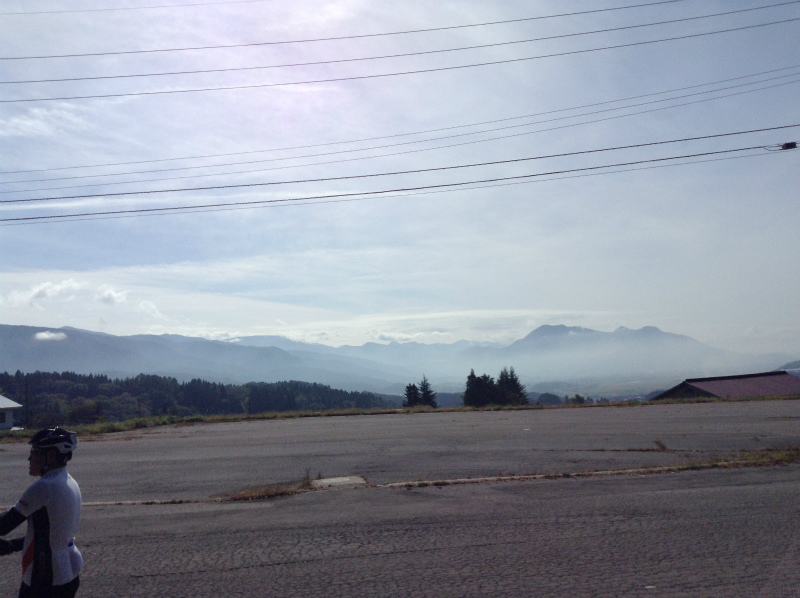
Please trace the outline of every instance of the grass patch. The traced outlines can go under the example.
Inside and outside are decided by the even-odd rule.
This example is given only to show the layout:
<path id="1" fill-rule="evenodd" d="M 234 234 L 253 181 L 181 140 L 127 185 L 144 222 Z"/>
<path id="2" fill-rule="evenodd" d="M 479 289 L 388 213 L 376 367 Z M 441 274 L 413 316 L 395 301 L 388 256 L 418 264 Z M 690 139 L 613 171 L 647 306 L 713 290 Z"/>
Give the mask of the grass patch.
<path id="1" fill-rule="evenodd" d="M 304 491 L 298 483 L 288 483 L 286 484 L 277 484 L 254 487 L 236 492 L 226 497 L 226 500 L 237 502 L 259 501 L 294 495 Z"/>
<path id="2" fill-rule="evenodd" d="M 652 442 L 656 446 L 656 450 L 663 452 L 668 452 L 669 450 L 665 443 L 661 440 L 657 439 Z"/>
<path id="3" fill-rule="evenodd" d="M 750 451 L 742 450 L 739 455 L 732 459 L 717 458 L 705 463 L 695 464 L 701 467 L 707 466 L 726 468 L 749 467 L 784 466 L 792 464 L 800 463 L 800 446 L 787 446 L 783 447 L 772 448 Z"/>
<path id="4" fill-rule="evenodd" d="M 300 481 L 267 485 L 253 487 L 236 492 L 224 497 L 225 500 L 236 502 L 261 501 L 290 496 L 309 491 L 312 489 L 310 470 L 307 469 Z"/>
<path id="5" fill-rule="evenodd" d="M 386 484 L 385 487 L 401 487 L 407 489 L 448 486 L 455 485 L 523 481 L 573 479 L 633 475 L 656 475 L 714 469 L 736 469 L 754 467 L 786 466 L 793 464 L 800 464 L 800 446 L 792 446 L 751 451 L 742 451 L 735 457 L 710 459 L 682 464 L 649 467 L 555 473 L 523 473 L 519 474 L 501 473 L 496 476 L 442 480 L 419 480 L 412 482 L 402 482 Z"/>
<path id="6" fill-rule="evenodd" d="M 18 430 L 12 431 L 8 430 L 0 431 L 0 442 L 5 442 L 9 443 L 18 442 L 27 442 L 30 438 L 33 435 L 34 431 L 22 430 Z"/>

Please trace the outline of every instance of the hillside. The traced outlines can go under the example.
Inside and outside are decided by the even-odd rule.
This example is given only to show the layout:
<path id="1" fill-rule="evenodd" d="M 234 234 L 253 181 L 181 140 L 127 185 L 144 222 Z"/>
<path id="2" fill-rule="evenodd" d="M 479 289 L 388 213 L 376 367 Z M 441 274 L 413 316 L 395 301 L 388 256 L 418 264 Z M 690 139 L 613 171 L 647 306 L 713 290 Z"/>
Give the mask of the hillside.
<path id="1" fill-rule="evenodd" d="M 27 427 L 40 428 L 55 425 L 70 425 L 122 420 L 159 415 L 183 416 L 198 415 L 249 414 L 286 411 L 319 411 L 335 409 L 399 407 L 400 401 L 366 392 L 349 392 L 314 383 L 291 381 L 272 383 L 250 383 L 242 385 L 225 385 L 197 379 L 181 383 L 174 378 L 151 375 L 139 375 L 132 378 L 114 379 L 101 375 L 35 372 L 24 376 L 0 373 L 0 395 L 18 398 L 23 406 L 15 419 Z"/>
<path id="2" fill-rule="evenodd" d="M 541 326 L 510 345 L 465 341 L 448 344 L 393 343 L 335 347 L 297 342 L 280 337 L 258 336 L 219 341 L 173 335 L 118 336 L 70 328 L 51 329 L 23 326 L 0 325 L 0 371 L 50 371 L 130 377 L 143 373 L 174 377 L 181 382 L 196 378 L 228 384 L 298 380 L 329 385 L 342 390 L 402 394 L 405 385 L 427 375 L 438 392 L 463 392 L 464 382 L 471 369 L 494 376 L 504 367 L 512 365 L 528 388 L 543 391 L 574 388 L 576 392 L 594 392 L 586 388 L 625 388 L 625 394 L 644 393 L 679 382 L 685 378 L 769 370 L 789 356 L 743 355 L 715 349 L 690 338 L 648 327 L 637 330 L 619 328 L 611 333 L 569 326 Z"/>

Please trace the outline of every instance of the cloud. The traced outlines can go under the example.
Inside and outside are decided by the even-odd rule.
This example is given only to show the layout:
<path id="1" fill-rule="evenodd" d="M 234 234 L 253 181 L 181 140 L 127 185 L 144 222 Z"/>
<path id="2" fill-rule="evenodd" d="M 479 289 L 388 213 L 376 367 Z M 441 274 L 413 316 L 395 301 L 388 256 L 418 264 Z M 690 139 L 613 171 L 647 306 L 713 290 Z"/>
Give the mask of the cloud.
<path id="1" fill-rule="evenodd" d="M 53 127 L 45 121 L 27 116 L 16 116 L 4 121 L 0 121 L 0 137 L 6 137 L 17 136 L 22 137 L 43 136 L 52 135 L 54 131 Z"/>
<path id="2" fill-rule="evenodd" d="M 68 300 L 74 298 L 74 293 L 84 286 L 73 279 L 68 279 L 58 283 L 46 282 L 36 285 L 25 291 L 11 291 L 4 299 L 3 303 L 9 307 L 18 307 L 26 305 L 38 305 L 38 300 L 51 300 L 63 296 L 67 296 Z"/>
<path id="3" fill-rule="evenodd" d="M 137 311 L 146 315 L 154 319 L 162 321 L 167 321 L 168 319 L 165 315 L 161 313 L 157 306 L 153 302 L 149 301 L 141 301 L 137 307 Z"/>
<path id="4" fill-rule="evenodd" d="M 53 109 L 33 108 L 28 110 L 25 114 L 12 116 L 11 118 L 0 120 L 0 137 L 21 137 L 26 138 L 42 136 L 51 136 L 64 131 L 72 132 L 81 130 L 85 127 L 86 121 L 71 111 L 63 109 Z"/>
<path id="5" fill-rule="evenodd" d="M 400 332 L 394 332 L 376 331 L 372 333 L 372 337 L 378 341 L 401 342 L 401 343 L 414 341 L 420 338 L 421 334 L 416 332 L 412 334 Z"/>
<path id="6" fill-rule="evenodd" d="M 115 292 L 113 288 L 107 285 L 102 285 L 95 295 L 95 299 L 100 302 L 110 305 L 114 305 L 122 303 L 127 300 L 127 295 L 128 291 Z"/>
<path id="7" fill-rule="evenodd" d="M 58 341 L 67 340 L 67 335 L 63 332 L 59 332 L 45 331 L 43 332 L 39 332 L 34 335 L 34 339 L 40 341 Z"/>

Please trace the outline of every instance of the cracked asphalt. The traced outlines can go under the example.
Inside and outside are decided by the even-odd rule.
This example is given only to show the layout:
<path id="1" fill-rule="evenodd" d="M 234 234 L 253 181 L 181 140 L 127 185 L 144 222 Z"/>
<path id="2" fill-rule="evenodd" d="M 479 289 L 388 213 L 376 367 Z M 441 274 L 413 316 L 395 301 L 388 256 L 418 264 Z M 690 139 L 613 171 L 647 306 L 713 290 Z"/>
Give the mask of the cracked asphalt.
<path id="1" fill-rule="evenodd" d="M 800 466 L 698 471 L 642 476 L 543 480 L 405 489 L 380 487 L 322 491 L 263 502 L 112 506 L 90 504 L 112 500 L 203 499 L 254 485 L 298 479 L 306 469 L 326 476 L 363 475 L 372 483 L 471 477 L 507 473 L 547 473 L 664 465 L 799 442 L 800 401 L 481 413 L 446 413 L 250 422 L 165 428 L 82 443 L 70 470 L 83 488 L 86 505 L 77 542 L 87 560 L 79 596 L 411 596 L 415 597 L 548 596 L 787 597 L 800 597 Z M 0 446 L 0 504 L 11 504 L 26 485 L 26 445 L 5 444 Z M 19 578 L 18 554 L 0 559 L 0 596 L 14 596 Z M 653 451 L 655 439 L 664 443 L 670 451 Z"/>

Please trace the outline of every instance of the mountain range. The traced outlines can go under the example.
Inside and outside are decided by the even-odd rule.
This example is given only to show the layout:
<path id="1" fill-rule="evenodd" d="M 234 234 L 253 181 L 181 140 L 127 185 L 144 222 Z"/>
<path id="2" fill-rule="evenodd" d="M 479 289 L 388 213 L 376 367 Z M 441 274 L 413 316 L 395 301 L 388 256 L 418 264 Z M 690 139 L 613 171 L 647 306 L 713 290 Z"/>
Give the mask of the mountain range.
<path id="1" fill-rule="evenodd" d="M 469 371 L 496 376 L 503 367 L 512 367 L 530 390 L 582 389 L 615 386 L 640 393 L 674 384 L 688 377 L 736 374 L 774 369 L 797 356 L 775 354 L 745 355 L 713 348 L 688 337 L 649 327 L 634 330 L 622 327 L 610 332 L 560 325 L 544 325 L 509 345 L 484 342 L 460 341 L 448 344 L 396 343 L 333 347 L 320 344 L 304 343 L 277 336 L 246 336 L 223 341 L 173 335 L 146 335 L 118 336 L 66 327 L 57 329 L 22 326 L 0 325 L 0 371 L 71 371 L 127 378 L 142 373 L 170 376 L 183 380 L 198 378 L 225 383 L 268 382 L 295 380 L 321 383 L 346 390 L 362 390 L 401 395 L 406 384 L 420 380 L 424 373 L 439 392 L 462 392 Z"/>

